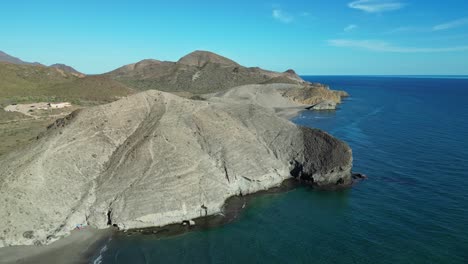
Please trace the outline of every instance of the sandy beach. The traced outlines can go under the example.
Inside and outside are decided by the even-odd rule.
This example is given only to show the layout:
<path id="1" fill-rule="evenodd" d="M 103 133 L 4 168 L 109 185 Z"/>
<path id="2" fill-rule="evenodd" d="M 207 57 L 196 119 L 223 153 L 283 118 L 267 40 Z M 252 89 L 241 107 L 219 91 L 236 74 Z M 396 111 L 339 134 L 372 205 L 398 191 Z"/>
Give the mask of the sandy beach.
<path id="1" fill-rule="evenodd" d="M 2 248 L 0 250 L 0 264 L 15 263 L 39 264 L 62 263 L 89 263 L 91 257 L 98 249 L 112 234 L 112 229 L 100 230 L 89 228 L 84 228 L 86 229 L 73 231 L 71 235 L 46 246 L 18 246 Z"/>

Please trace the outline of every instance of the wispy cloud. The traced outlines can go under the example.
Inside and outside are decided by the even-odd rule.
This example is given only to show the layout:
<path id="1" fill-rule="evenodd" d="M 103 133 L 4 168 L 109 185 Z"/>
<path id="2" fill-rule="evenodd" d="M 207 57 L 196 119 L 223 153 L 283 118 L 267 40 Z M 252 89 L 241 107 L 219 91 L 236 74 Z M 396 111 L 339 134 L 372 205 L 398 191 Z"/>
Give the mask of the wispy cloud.
<path id="1" fill-rule="evenodd" d="M 400 27 L 392 29 L 388 31 L 384 32 L 384 34 L 385 34 L 404 33 L 405 32 L 429 32 L 433 30 L 426 28 L 428 27 L 424 27 L 406 26 L 402 26 L 404 27 Z"/>
<path id="2" fill-rule="evenodd" d="M 468 16 L 467 18 L 463 18 L 455 20 L 441 24 L 432 26 L 421 27 L 409 26 L 400 27 L 390 30 L 384 33 L 389 34 L 407 32 L 417 32 L 422 33 L 427 32 L 425 33 L 431 32 L 448 30 L 451 29 L 464 26 L 468 26 Z"/>
<path id="3" fill-rule="evenodd" d="M 279 8 L 274 8 L 272 12 L 272 17 L 277 20 L 283 23 L 290 23 L 294 20 L 294 16 L 283 10 Z"/>
<path id="4" fill-rule="evenodd" d="M 433 28 L 433 31 L 437 31 L 446 30 L 454 28 L 463 26 L 468 25 L 468 18 L 462 18 L 457 20 L 456 20 L 441 24 L 437 25 L 436 24 Z"/>
<path id="5" fill-rule="evenodd" d="M 337 47 L 343 47 L 356 48 L 373 51 L 380 52 L 405 53 L 428 53 L 445 52 L 464 51 L 468 51 L 468 46 L 442 47 L 435 48 L 431 47 L 407 47 L 395 45 L 384 41 L 376 40 L 363 40 L 341 39 L 337 39 L 333 40 L 329 40 L 328 43 L 329 45 Z"/>
<path id="6" fill-rule="evenodd" d="M 354 24 L 351 24 L 347 26 L 344 28 L 345 33 L 346 32 L 350 32 L 355 30 L 359 27 L 358 26 Z"/>
<path id="7" fill-rule="evenodd" d="M 351 2 L 347 5 L 351 8 L 361 10 L 370 13 L 379 13 L 383 12 L 399 10 L 405 6 L 405 4 L 401 2 L 393 0 L 358 0 L 356 1 Z"/>

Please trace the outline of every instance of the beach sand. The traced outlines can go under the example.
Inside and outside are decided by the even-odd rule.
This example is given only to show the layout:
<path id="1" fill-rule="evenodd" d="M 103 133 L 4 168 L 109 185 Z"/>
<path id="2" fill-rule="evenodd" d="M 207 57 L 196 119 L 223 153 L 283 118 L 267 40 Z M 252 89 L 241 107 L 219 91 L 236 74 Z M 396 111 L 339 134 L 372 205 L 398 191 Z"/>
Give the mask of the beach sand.
<path id="1" fill-rule="evenodd" d="M 89 263 L 90 259 L 109 238 L 112 234 L 112 229 L 99 230 L 88 227 L 82 230 L 74 230 L 71 235 L 46 246 L 17 246 L 2 248 L 0 248 L 0 264 L 13 263 L 30 263 L 39 264 L 62 263 Z"/>

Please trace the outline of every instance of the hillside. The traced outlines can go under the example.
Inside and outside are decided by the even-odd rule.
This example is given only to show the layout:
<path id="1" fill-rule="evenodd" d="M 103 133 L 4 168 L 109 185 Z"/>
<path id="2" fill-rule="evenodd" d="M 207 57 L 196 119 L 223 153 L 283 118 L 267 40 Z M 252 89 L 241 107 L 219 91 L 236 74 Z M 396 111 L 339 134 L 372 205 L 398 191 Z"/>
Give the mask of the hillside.
<path id="1" fill-rule="evenodd" d="M 24 65 L 0 62 L 0 98 L 37 96 L 44 95 L 44 89 L 53 85 L 67 83 L 71 82 L 77 79 L 77 77 L 69 73 L 61 71 L 55 68 L 31 65 Z"/>
<path id="2" fill-rule="evenodd" d="M 78 77 L 77 74 L 66 71 L 53 67 L 46 67 L 30 65 L 22 65 L 0 62 L 0 103 L 11 102 L 23 102 L 43 100 L 49 101 L 58 100 L 78 100 L 101 101 L 108 102 L 133 93 L 133 90 L 118 82 L 102 76 L 94 76 Z"/>
<path id="3" fill-rule="evenodd" d="M 85 76 L 84 74 L 78 71 L 72 67 L 64 64 L 54 64 L 49 67 L 51 67 L 56 68 L 62 70 L 62 71 L 70 73 L 76 76 L 81 78 Z"/>
<path id="4" fill-rule="evenodd" d="M 216 92 L 225 90 L 234 87 L 247 84 L 268 83 L 274 83 L 283 82 L 300 84 L 305 82 L 291 70 L 283 73 L 268 71 L 256 67 L 252 68 L 244 67 L 231 60 L 216 54 L 204 51 L 196 51 L 183 57 L 178 62 L 172 62 L 153 60 L 144 60 L 134 64 L 127 65 L 103 75 L 140 90 L 155 89 L 170 92 L 189 92 L 193 94 L 199 94 Z"/>
<path id="5" fill-rule="evenodd" d="M 103 76 L 88 76 L 81 78 L 79 78 L 71 82 L 55 84 L 44 89 L 43 90 L 44 95 L 61 97 L 70 100 L 82 100 L 102 102 L 110 102 L 131 94 L 135 93 L 135 91 L 121 83 L 105 77 Z"/>

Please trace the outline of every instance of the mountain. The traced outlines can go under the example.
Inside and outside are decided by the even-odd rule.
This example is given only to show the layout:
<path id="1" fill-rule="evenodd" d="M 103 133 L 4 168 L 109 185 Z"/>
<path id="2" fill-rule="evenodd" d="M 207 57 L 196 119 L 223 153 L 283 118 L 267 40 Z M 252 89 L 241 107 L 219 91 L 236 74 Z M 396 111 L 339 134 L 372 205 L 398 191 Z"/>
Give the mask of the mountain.
<path id="1" fill-rule="evenodd" d="M 226 66 L 228 67 L 231 66 L 235 67 L 240 66 L 240 65 L 233 61 L 229 59 L 214 53 L 207 51 L 195 51 L 181 58 L 177 63 L 190 66 L 194 66 L 202 68 L 203 67 L 210 63 L 213 63 Z"/>
<path id="2" fill-rule="evenodd" d="M 264 83 L 285 83 L 303 84 L 307 83 L 291 70 L 282 73 L 264 70 L 257 67 L 249 68 L 242 66 L 235 62 L 229 59 L 213 53 L 205 51 L 195 51 L 183 57 L 176 62 L 161 61 L 155 60 L 145 60 L 119 68 L 103 75 L 139 90 L 143 90 L 154 89 L 169 92 L 189 92 L 193 94 L 199 94 L 216 92 L 242 85 Z"/>
<path id="3" fill-rule="evenodd" d="M 41 66 L 42 64 L 36 62 L 32 63 L 23 61 L 20 59 L 16 57 L 14 57 L 2 51 L 0 51 L 0 62 L 4 62 L 16 64 L 33 65 Z"/>
<path id="4" fill-rule="evenodd" d="M 0 51 L 0 62 L 2 62 L 20 65 L 29 65 L 40 66 L 47 67 L 44 65 L 36 62 L 32 63 L 30 62 L 26 62 L 16 57 L 10 55 L 4 52 Z M 50 67 L 55 68 L 68 73 L 71 73 L 76 76 L 81 78 L 85 76 L 84 74 L 79 72 L 73 68 L 67 65 L 63 64 L 54 64 L 48 67 Z"/>
<path id="5" fill-rule="evenodd" d="M 169 93 L 150 90 L 105 105 L 79 110 L 49 126 L 48 131 L 28 146 L 0 157 L 0 199 L 2 206 L 0 213 L 0 246 L 47 244 L 67 235 L 80 223 L 99 228 L 115 226 L 123 230 L 179 223 L 199 217 L 221 213 L 227 197 L 252 193 L 280 185 L 284 180 L 295 177 L 317 186 L 343 186 L 351 183 L 352 152 L 348 145 L 319 130 L 300 127 L 285 119 L 278 117 L 275 112 L 255 104 L 246 104 L 229 99 L 217 98 L 213 101 L 201 101 L 185 99 Z"/>
<path id="6" fill-rule="evenodd" d="M 54 64 L 50 66 L 50 67 L 59 69 L 66 72 L 70 73 L 80 78 L 84 77 L 85 75 L 83 73 L 79 72 L 72 67 L 64 64 Z"/>
<path id="7" fill-rule="evenodd" d="M 27 64 L 17 64 L 2 62 L 0 62 L 0 98 L 12 97 L 16 97 L 18 96 L 23 97 L 40 95 L 44 91 L 42 90 L 53 85 L 70 82 L 78 78 L 70 73 L 60 71 L 56 68 L 52 68 Z"/>

